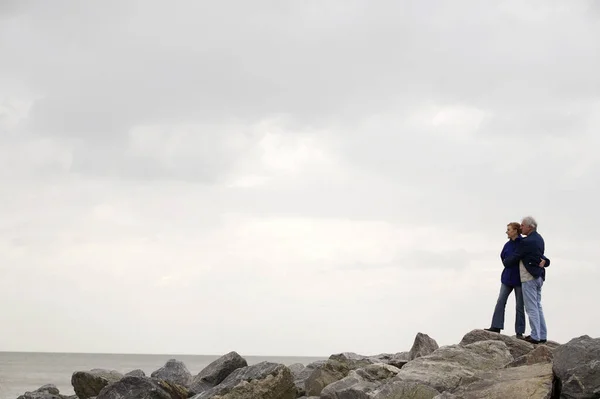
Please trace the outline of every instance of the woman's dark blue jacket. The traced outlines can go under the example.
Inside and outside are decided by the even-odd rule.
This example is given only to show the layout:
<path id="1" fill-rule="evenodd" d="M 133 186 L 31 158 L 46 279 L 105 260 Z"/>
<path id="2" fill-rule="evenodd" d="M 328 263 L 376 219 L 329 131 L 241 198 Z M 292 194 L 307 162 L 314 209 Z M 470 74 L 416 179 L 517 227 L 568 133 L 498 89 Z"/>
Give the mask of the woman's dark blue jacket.
<path id="1" fill-rule="evenodd" d="M 513 265 L 510 267 L 504 267 L 501 277 L 501 283 L 511 287 L 517 287 L 521 286 L 520 271 L 517 262 L 516 267 Z M 517 246 L 523 237 L 519 236 L 514 240 L 509 240 L 505 244 L 501 252 L 500 256 L 502 261 L 515 253 Z"/>

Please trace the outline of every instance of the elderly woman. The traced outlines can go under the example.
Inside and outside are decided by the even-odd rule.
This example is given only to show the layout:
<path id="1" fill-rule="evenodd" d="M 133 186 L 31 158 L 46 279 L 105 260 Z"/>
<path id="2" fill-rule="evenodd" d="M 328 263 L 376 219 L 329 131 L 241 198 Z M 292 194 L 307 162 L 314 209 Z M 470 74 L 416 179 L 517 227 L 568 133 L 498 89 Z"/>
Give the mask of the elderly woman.
<path id="1" fill-rule="evenodd" d="M 500 291 L 493 315 L 491 326 L 487 331 L 499 333 L 504 329 L 505 309 L 508 298 L 513 290 L 515 291 L 516 307 L 516 313 L 515 330 L 517 338 L 523 338 L 526 325 L 523 295 L 521 285 L 520 270 L 518 264 L 510 267 L 504 267 L 501 276 L 501 286 Z M 516 222 L 512 222 L 507 225 L 506 233 L 509 239 L 505 244 L 500 254 L 501 260 L 503 260 L 514 254 L 521 239 L 521 225 Z"/>

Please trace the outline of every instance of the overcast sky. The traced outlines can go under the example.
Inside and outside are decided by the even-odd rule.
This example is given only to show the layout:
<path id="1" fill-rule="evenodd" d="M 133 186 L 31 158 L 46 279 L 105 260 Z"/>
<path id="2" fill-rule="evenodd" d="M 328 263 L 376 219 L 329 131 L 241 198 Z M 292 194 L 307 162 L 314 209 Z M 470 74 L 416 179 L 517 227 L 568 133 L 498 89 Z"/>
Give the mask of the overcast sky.
<path id="1" fill-rule="evenodd" d="M 595 312 L 598 285 L 600 176 L 600 8 L 595 1 L 457 1 L 178 1 L 1 1 L 0 10 L 0 350 L 90 352 L 220 354 L 235 350 L 244 355 L 327 355 L 345 350 L 368 354 L 409 350 L 417 331 L 427 333 L 441 345 L 456 343 L 471 329 L 489 327 L 500 284 L 500 251 L 506 240 L 505 225 L 530 214 L 537 218 L 551 263 L 542 295 L 550 339 L 562 342 L 581 335 L 600 336 L 600 320 Z M 514 334 L 514 299 L 507 306 L 506 334 Z"/>

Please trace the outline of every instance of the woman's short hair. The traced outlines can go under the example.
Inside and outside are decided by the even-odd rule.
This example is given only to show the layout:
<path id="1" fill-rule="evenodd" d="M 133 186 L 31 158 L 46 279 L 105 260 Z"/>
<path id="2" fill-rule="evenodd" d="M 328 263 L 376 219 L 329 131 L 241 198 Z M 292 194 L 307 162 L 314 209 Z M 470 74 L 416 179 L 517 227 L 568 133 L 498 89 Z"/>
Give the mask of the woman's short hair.
<path id="1" fill-rule="evenodd" d="M 522 232 L 521 224 L 517 222 L 512 222 L 507 225 L 508 226 L 514 228 L 518 233 L 519 235 L 523 233 Z"/>

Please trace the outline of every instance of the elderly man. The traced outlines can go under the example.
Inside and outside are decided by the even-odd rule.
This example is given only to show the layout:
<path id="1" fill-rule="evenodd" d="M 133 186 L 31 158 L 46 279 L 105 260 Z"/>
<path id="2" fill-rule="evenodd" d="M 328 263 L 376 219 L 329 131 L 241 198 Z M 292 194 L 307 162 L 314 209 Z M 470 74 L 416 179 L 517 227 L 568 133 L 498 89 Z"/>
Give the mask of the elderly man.
<path id="1" fill-rule="evenodd" d="M 547 330 L 541 302 L 541 291 L 545 278 L 545 268 L 549 265 L 543 259 L 545 247 L 544 241 L 542 237 L 537 231 L 537 223 L 533 217 L 527 216 L 521 222 L 522 233 L 527 236 L 521 242 L 514 254 L 504 260 L 504 265 L 508 266 L 512 263 L 518 262 L 519 266 L 523 297 L 526 311 L 528 317 L 531 330 L 531 334 L 523 339 L 534 344 L 545 343 L 547 340 Z"/>

